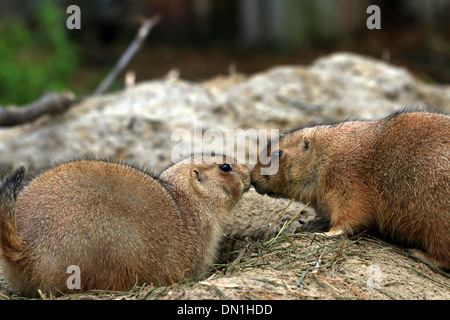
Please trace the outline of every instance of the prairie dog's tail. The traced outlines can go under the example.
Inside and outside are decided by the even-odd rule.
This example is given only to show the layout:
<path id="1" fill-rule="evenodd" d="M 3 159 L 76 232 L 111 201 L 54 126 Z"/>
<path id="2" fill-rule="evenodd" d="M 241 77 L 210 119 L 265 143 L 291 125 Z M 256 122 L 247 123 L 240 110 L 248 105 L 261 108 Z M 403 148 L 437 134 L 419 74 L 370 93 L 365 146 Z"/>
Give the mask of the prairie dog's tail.
<path id="1" fill-rule="evenodd" d="M 17 195 L 18 194 L 25 171 L 25 166 L 20 166 L 5 177 L 0 186 L 0 243 L 1 255 L 4 260 L 8 262 L 15 262 L 21 259 L 23 251 L 23 244 L 21 240 L 17 235 L 15 213 L 15 206 Z"/>

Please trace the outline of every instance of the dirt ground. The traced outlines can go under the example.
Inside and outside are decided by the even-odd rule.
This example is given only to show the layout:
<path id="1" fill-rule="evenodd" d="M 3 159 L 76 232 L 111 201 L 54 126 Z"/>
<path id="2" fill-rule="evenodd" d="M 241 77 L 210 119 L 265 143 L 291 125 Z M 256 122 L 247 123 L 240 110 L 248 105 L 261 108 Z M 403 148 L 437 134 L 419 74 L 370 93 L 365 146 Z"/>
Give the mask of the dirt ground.
<path id="1" fill-rule="evenodd" d="M 360 300 L 450 300 L 450 280 L 449 275 L 409 256 L 407 251 L 367 235 L 361 235 L 349 238 L 345 237 L 329 238 L 313 233 L 304 233 L 288 234 L 280 233 L 265 241 L 245 241 L 241 249 L 231 255 L 232 259 L 224 263 L 215 265 L 211 272 L 195 279 L 167 287 L 137 286 L 125 292 L 116 292 L 98 291 L 65 295 L 55 299 L 124 300 L 156 299 L 161 300 L 212 300 L 292 300 L 296 299 L 329 300 L 341 299 Z M 0 299 L 26 299 L 15 294 L 2 277 L 2 272 L 0 268 Z M 40 299 L 51 299 L 55 298 L 42 295 Z"/>

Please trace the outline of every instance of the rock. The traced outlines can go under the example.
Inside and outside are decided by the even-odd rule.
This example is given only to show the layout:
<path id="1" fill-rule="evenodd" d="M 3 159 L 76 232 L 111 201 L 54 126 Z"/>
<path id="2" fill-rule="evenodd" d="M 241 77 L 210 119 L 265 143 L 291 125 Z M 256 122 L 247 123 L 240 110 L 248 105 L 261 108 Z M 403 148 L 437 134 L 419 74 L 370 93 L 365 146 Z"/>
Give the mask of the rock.
<path id="1" fill-rule="evenodd" d="M 222 76 L 203 83 L 194 83 L 177 79 L 156 80 L 142 83 L 132 88 L 116 93 L 89 99 L 73 107 L 64 114 L 52 117 L 44 117 L 30 124 L 9 128 L 0 129 L 0 168 L 9 168 L 22 161 L 32 168 L 40 168 L 53 160 L 81 153 L 91 153 L 106 156 L 113 156 L 135 161 L 159 170 L 170 164 L 172 148 L 179 142 L 170 138 L 175 129 L 185 129 L 193 134 L 193 122 L 201 123 L 203 131 L 210 129 L 261 129 L 274 128 L 285 130 L 300 126 L 339 121 L 349 118 L 380 118 L 400 108 L 418 106 L 427 109 L 449 112 L 450 90 L 448 86 L 430 86 L 418 81 L 406 70 L 374 59 L 346 53 L 340 53 L 321 58 L 308 67 L 296 66 L 280 66 L 246 78 L 241 75 Z"/>
<path id="2" fill-rule="evenodd" d="M 277 129 L 284 131 L 295 127 L 340 121 L 350 118 L 374 119 L 383 117 L 396 110 L 407 107 L 421 107 L 425 109 L 450 112 L 450 87 L 424 84 L 415 78 L 406 70 L 374 59 L 347 53 L 337 53 L 319 59 L 309 66 L 279 66 L 251 76 L 233 74 L 228 77 L 222 76 L 200 83 L 188 82 L 175 77 L 145 82 L 120 92 L 87 99 L 64 113 L 56 116 L 45 116 L 29 124 L 0 129 L 0 175 L 22 162 L 35 172 L 55 160 L 87 153 L 105 157 L 115 157 L 135 162 L 159 171 L 171 163 L 174 147 L 189 146 L 194 152 L 195 125 L 200 126 L 200 136 L 208 130 L 213 129 L 223 132 L 227 129 Z M 247 236 L 261 237 L 287 204 L 285 200 L 276 200 L 249 192 L 243 199 L 235 211 L 233 223 L 227 230 L 230 237 L 243 240 Z M 284 218 L 289 220 L 302 205 L 293 203 Z M 250 137 L 250 144 L 256 146 L 257 137 Z M 181 133 L 192 140 L 182 139 L 174 133 Z M 300 227 L 296 221 L 291 227 Z"/>

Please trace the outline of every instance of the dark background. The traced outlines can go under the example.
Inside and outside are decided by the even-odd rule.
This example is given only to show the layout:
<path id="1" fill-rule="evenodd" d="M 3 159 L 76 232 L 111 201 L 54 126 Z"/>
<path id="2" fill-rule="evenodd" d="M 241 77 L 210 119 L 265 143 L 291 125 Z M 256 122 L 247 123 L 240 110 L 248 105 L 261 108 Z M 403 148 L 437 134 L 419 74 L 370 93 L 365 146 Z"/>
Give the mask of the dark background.
<path id="1" fill-rule="evenodd" d="M 91 92 L 116 62 L 135 36 L 142 20 L 157 13 L 162 15 L 162 20 L 151 32 L 146 41 L 127 69 L 135 72 L 137 82 L 162 77 L 172 69 L 177 69 L 183 79 L 197 81 L 228 73 L 232 69 L 245 74 L 255 73 L 279 64 L 308 64 L 323 55 L 338 51 L 348 51 L 373 57 L 409 69 L 417 78 L 430 83 L 450 83 L 450 0 L 391 0 L 379 1 L 357 0 L 117 0 L 62 0 L 56 1 L 0 0 L 0 86 L 0 104 L 22 104 L 36 99 L 45 91 L 71 90 L 80 95 Z M 81 8 L 81 30 L 67 30 L 66 25 L 66 8 L 73 3 Z M 365 9 L 373 3 L 381 8 L 381 30 L 369 30 L 365 23 L 370 16 Z M 111 90 L 122 88 L 123 74 Z M 19 23 L 18 31 L 11 28 Z"/>

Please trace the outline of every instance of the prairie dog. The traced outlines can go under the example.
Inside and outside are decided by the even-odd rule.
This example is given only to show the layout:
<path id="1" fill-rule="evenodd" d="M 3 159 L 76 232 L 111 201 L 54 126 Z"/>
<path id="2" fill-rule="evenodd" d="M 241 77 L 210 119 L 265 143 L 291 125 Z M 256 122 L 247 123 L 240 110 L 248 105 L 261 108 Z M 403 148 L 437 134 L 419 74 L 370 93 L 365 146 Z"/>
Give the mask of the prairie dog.
<path id="1" fill-rule="evenodd" d="M 0 244 L 6 279 L 17 291 L 26 296 L 35 296 L 38 289 L 53 294 L 72 292 L 67 285 L 68 267 L 73 265 L 80 268 L 80 292 L 92 289 L 115 290 L 127 290 L 137 283 L 167 285 L 204 273 L 214 260 L 217 246 L 222 236 L 222 229 L 232 208 L 250 186 L 250 173 L 247 167 L 225 156 L 204 157 L 198 165 L 189 158 L 173 165 L 157 176 L 128 164 L 92 159 L 77 160 L 60 164 L 42 173 L 20 190 L 21 181 L 26 168 L 20 167 L 5 178 L 0 189 Z"/>
<path id="2" fill-rule="evenodd" d="M 292 198 L 311 205 L 319 215 L 331 219 L 331 228 L 327 235 L 350 234 L 367 229 L 375 230 L 388 239 L 418 249 L 413 251 L 416 255 L 444 269 L 450 269 L 450 117 L 442 114 L 422 112 L 397 112 L 381 120 L 375 121 L 350 121 L 328 126 L 318 126 L 291 131 L 281 136 L 278 144 L 268 146 L 267 153 L 272 161 L 278 161 L 279 168 L 277 173 L 272 175 L 261 175 L 260 170 L 263 166 L 259 161 L 252 171 L 252 183 L 259 193 Z"/>

